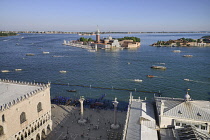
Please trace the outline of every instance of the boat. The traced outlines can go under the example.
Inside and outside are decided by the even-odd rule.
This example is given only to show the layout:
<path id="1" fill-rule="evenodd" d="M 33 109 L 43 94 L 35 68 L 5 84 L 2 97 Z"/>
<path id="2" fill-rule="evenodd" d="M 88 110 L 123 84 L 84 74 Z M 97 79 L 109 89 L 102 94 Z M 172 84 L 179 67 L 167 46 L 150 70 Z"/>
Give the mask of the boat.
<path id="1" fill-rule="evenodd" d="M 96 52 L 96 50 L 88 50 L 88 52 Z"/>
<path id="2" fill-rule="evenodd" d="M 65 90 L 68 92 L 76 92 L 76 90 Z"/>
<path id="3" fill-rule="evenodd" d="M 147 77 L 152 78 L 156 76 L 151 75 L 147 75 Z"/>
<path id="4" fill-rule="evenodd" d="M 138 79 L 134 79 L 135 82 L 142 82 L 144 80 Z"/>
<path id="5" fill-rule="evenodd" d="M 49 52 L 44 52 L 43 50 L 43 54 L 49 54 Z"/>
<path id="6" fill-rule="evenodd" d="M 31 53 L 27 53 L 26 56 L 34 56 L 36 54 Z"/>
<path id="7" fill-rule="evenodd" d="M 193 57 L 193 55 L 183 55 L 183 57 Z"/>
<path id="8" fill-rule="evenodd" d="M 68 71 L 60 70 L 62 71 L 58 71 L 61 73 L 66 73 Z"/>
<path id="9" fill-rule="evenodd" d="M 2 74 L 3 73 L 11 72 L 9 70 L 1 70 Z"/>
<path id="10" fill-rule="evenodd" d="M 66 45 L 67 43 L 65 39 L 62 45 Z"/>
<path id="11" fill-rule="evenodd" d="M 22 71 L 22 69 L 15 69 L 15 71 Z"/>
<path id="12" fill-rule="evenodd" d="M 186 81 L 190 81 L 190 79 L 183 79 Z"/>
<path id="13" fill-rule="evenodd" d="M 180 53 L 182 51 L 180 50 L 173 50 L 173 52 Z"/>
<path id="14" fill-rule="evenodd" d="M 153 65 L 155 66 L 151 66 L 151 68 L 156 69 L 161 69 L 165 70 L 167 68 L 164 66 L 157 66 Z"/>

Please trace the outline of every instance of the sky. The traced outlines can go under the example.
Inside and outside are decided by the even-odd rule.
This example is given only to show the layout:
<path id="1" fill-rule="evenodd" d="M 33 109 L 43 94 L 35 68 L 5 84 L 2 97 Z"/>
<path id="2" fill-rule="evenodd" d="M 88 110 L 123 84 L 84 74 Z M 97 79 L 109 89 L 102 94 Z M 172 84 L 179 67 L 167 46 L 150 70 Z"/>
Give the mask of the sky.
<path id="1" fill-rule="evenodd" d="M 0 30 L 5 31 L 92 31 L 96 31 L 98 25 L 100 31 L 139 32 L 148 32 L 152 31 L 156 32 L 163 31 L 210 31 L 210 0 L 0 0 Z"/>

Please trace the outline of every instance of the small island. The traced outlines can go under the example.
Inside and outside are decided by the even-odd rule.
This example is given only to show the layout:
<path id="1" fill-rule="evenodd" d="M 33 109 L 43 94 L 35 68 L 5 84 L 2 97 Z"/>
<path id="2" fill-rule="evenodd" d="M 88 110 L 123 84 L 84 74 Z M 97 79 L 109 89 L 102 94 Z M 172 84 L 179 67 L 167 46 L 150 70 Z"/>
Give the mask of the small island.
<path id="1" fill-rule="evenodd" d="M 12 36 L 16 36 L 17 34 L 18 33 L 10 32 L 0 32 L 0 37 Z"/>
<path id="2" fill-rule="evenodd" d="M 162 41 L 160 40 L 155 43 L 154 43 L 150 46 L 163 47 L 161 46 L 168 47 L 205 47 L 210 46 L 210 36 L 204 36 L 200 39 L 185 38 L 181 38 L 176 40 Z"/>
<path id="3" fill-rule="evenodd" d="M 136 48 L 140 47 L 140 38 L 134 37 L 129 37 L 117 38 L 113 38 L 110 36 L 109 36 L 106 38 L 101 39 L 100 36 L 100 32 L 98 29 L 96 32 L 96 40 L 94 40 L 91 38 L 87 38 L 81 37 L 77 40 L 69 41 L 64 40 L 63 45 L 67 45 L 79 47 L 85 48 L 98 49 L 129 49 Z"/>

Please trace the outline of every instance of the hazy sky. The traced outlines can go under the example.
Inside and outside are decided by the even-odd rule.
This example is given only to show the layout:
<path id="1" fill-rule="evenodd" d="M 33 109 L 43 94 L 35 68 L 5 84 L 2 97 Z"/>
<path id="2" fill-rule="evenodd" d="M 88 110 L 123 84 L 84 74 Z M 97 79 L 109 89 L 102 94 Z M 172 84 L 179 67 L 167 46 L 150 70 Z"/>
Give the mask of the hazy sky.
<path id="1" fill-rule="evenodd" d="M 51 30 L 60 31 L 95 31 L 98 25 L 101 31 L 210 31 L 210 0 L 0 0 L 0 30 L 14 30 L 18 31 L 22 30 L 27 31 L 27 30 L 34 31 L 47 31 Z"/>

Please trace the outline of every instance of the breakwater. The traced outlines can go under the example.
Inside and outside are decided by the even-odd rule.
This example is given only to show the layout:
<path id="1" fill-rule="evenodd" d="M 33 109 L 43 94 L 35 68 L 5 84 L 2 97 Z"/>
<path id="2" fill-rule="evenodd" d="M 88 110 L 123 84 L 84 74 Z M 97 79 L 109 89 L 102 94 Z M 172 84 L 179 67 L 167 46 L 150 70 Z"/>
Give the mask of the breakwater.
<path id="1" fill-rule="evenodd" d="M 89 86 L 85 85 L 75 85 L 67 83 L 50 83 L 53 85 L 69 86 L 74 86 L 87 88 L 100 89 L 115 90 L 129 91 L 133 92 L 131 91 L 135 92 L 150 93 L 156 94 L 160 95 L 162 93 L 159 92 L 151 91 L 137 90 L 136 88 L 132 89 L 121 88 L 109 87 L 97 87 L 90 85 Z M 41 83 L 46 84 L 43 82 L 38 82 L 36 83 Z"/>

